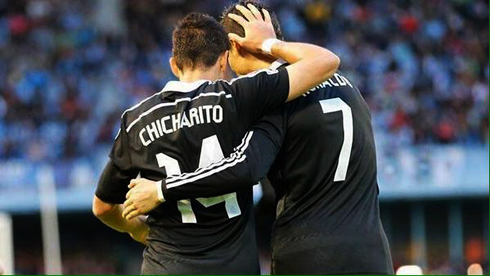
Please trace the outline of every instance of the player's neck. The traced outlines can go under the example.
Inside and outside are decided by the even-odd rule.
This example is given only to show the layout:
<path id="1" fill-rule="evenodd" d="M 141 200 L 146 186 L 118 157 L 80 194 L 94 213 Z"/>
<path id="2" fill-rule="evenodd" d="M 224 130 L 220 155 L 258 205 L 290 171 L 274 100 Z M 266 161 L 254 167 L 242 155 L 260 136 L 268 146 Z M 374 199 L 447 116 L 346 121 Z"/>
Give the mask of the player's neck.
<path id="1" fill-rule="evenodd" d="M 251 72 L 252 72 L 270 67 L 270 66 L 274 61 L 273 59 L 267 60 L 255 58 L 253 59 L 248 59 L 247 64 L 248 70 L 246 71 Z"/>
<path id="2" fill-rule="evenodd" d="M 179 80 L 183 82 L 194 82 L 200 80 L 215 80 L 223 78 L 222 74 L 219 70 L 215 70 L 215 68 L 209 68 L 205 70 L 200 69 L 190 70 L 185 71 L 179 76 Z"/>

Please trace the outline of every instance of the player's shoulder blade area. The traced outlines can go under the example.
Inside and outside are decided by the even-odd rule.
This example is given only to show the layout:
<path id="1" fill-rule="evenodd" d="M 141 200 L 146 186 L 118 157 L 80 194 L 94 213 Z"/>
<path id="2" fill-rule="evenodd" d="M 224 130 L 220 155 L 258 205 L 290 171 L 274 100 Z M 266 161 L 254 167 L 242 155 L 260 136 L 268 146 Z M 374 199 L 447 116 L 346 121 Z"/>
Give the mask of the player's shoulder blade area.
<path id="1" fill-rule="evenodd" d="M 210 97 L 217 97 L 227 94 L 223 91 L 218 91 L 217 86 L 212 82 L 205 80 L 198 80 L 200 81 L 191 82 L 169 81 L 161 91 L 150 96 L 144 99 L 139 103 L 124 111 L 122 117 L 126 122 L 125 127 L 126 132 L 130 132 L 138 122 L 151 120 L 156 110 L 159 114 L 166 111 L 183 111 L 181 107 L 187 103 L 193 103 L 201 98 Z"/>
<path id="2" fill-rule="evenodd" d="M 331 91 L 332 92 L 344 90 L 349 89 L 357 89 L 353 83 L 341 72 L 337 71 L 333 76 L 318 85 L 306 92 L 302 97 L 306 97 L 314 92 L 317 92 L 317 90 Z"/>

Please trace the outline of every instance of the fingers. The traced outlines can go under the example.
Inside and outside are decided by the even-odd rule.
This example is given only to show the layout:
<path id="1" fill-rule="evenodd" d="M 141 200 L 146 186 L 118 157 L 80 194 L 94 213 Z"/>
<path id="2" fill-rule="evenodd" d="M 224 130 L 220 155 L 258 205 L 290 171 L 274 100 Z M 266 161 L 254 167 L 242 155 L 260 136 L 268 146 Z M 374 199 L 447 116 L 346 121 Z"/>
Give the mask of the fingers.
<path id="1" fill-rule="evenodd" d="M 269 13 L 266 9 L 262 9 L 262 13 L 264 14 L 264 18 L 266 22 L 271 23 L 272 23 L 271 17 Z"/>
<path id="2" fill-rule="evenodd" d="M 254 5 L 250 4 L 247 5 L 247 6 L 250 11 L 251 11 L 255 18 L 256 19 L 263 21 L 263 20 L 262 16 L 260 12 Z"/>
<path id="3" fill-rule="evenodd" d="M 256 20 L 256 18 L 252 12 L 248 9 L 243 6 L 237 4 L 236 9 L 240 11 L 247 20 L 250 21 Z"/>
<path id="4" fill-rule="evenodd" d="M 239 44 L 242 45 L 244 38 L 241 37 L 233 33 L 229 33 L 228 36 L 228 38 L 232 41 L 234 41 Z"/>
<path id="5" fill-rule="evenodd" d="M 136 210 L 133 211 L 128 214 L 127 214 L 125 218 L 128 220 L 130 220 L 140 215 L 140 212 Z"/>
<path id="6" fill-rule="evenodd" d="M 122 215 L 125 219 L 129 220 L 142 214 L 140 210 L 139 210 L 132 204 L 126 205 L 126 201 L 125 204 L 125 206 L 123 212 L 122 211 Z"/>
<path id="7" fill-rule="evenodd" d="M 129 185 L 128 186 L 130 189 L 137 185 L 139 183 L 143 181 L 144 180 L 146 179 L 143 178 L 135 178 L 137 179 L 133 179 L 131 180 Z"/>
<path id="8" fill-rule="evenodd" d="M 230 13 L 229 15 L 228 13 L 228 17 L 235 21 L 243 27 L 245 28 L 246 24 L 247 26 L 248 21 L 246 20 L 241 16 L 234 14 Z"/>
<path id="9" fill-rule="evenodd" d="M 124 209 L 122 213 L 122 215 L 125 219 L 126 218 L 128 214 L 136 210 L 137 209 L 133 206 L 135 205 L 131 205 L 127 206 L 125 205 Z"/>
<path id="10" fill-rule="evenodd" d="M 129 190 L 126 195 L 126 199 L 129 199 L 131 195 L 132 190 Z"/>
<path id="11" fill-rule="evenodd" d="M 134 187 L 139 184 L 137 183 L 139 182 L 135 181 L 137 179 L 133 179 L 133 180 L 130 181 L 132 182 L 129 182 L 128 188 L 132 189 Z"/>
<path id="12" fill-rule="evenodd" d="M 133 202 L 129 199 L 127 199 L 123 204 L 124 209 L 128 208 L 132 203 Z"/>

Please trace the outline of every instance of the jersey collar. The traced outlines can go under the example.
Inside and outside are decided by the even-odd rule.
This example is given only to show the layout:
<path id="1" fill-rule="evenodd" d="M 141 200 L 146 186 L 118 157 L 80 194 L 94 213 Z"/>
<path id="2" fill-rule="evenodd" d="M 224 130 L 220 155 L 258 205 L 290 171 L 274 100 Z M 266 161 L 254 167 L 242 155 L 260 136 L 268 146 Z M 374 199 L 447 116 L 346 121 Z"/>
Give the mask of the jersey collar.
<path id="1" fill-rule="evenodd" d="M 173 81 L 169 81 L 162 90 L 161 92 L 172 91 L 187 93 L 196 89 L 201 85 L 207 82 L 211 82 L 208 80 L 196 80 L 198 81 L 191 82 Z M 287 62 L 281 59 L 278 59 L 272 63 L 269 67 L 269 69 L 275 70 L 286 63 Z"/>
<path id="2" fill-rule="evenodd" d="M 195 90 L 200 86 L 205 83 L 209 82 L 209 80 L 196 80 L 198 81 L 191 82 L 173 81 L 169 81 L 162 90 L 161 92 L 172 91 L 181 92 L 186 93 Z"/>

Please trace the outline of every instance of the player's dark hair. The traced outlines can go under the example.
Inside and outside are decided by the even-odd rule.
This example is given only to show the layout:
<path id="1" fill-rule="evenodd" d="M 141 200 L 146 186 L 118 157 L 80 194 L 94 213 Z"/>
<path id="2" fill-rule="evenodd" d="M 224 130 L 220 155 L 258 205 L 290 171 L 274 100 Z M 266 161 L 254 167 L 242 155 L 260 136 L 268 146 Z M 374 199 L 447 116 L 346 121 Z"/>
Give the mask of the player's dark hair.
<path id="1" fill-rule="evenodd" d="M 227 34 L 222 25 L 212 17 L 208 15 L 200 13 L 191 13 L 180 20 L 173 32 L 173 46 L 172 53 L 177 65 L 181 69 L 186 68 L 191 70 L 197 67 L 207 68 L 213 66 L 217 61 L 220 55 L 230 48 L 229 40 Z"/>
<path id="2" fill-rule="evenodd" d="M 264 16 L 262 10 L 263 8 L 269 12 L 275 32 L 277 38 L 283 40 L 283 37 L 277 17 L 273 11 L 265 4 L 255 0 L 241 0 L 237 3 L 231 5 L 225 9 L 222 15 L 221 22 L 225 29 L 229 33 L 234 33 L 244 38 L 245 34 L 243 27 L 234 20 L 229 18 L 227 14 L 234 13 L 232 14 L 243 15 L 240 11 L 236 9 L 236 4 L 241 5 L 245 7 L 249 4 L 254 5 L 260 12 L 262 16 Z"/>

